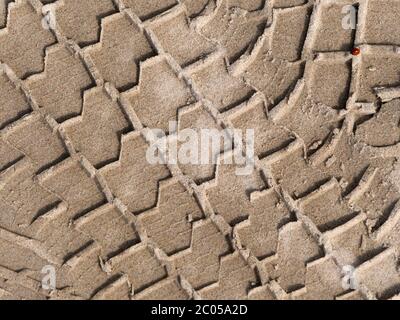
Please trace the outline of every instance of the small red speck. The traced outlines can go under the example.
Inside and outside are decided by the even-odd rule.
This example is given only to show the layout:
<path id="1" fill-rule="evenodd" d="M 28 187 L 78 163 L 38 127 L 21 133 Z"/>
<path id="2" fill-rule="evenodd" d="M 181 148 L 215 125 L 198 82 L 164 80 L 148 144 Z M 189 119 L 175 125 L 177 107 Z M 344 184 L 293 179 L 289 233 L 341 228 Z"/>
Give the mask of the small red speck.
<path id="1" fill-rule="evenodd" d="M 351 52 L 352 55 L 355 56 L 359 55 L 361 52 L 362 51 L 358 48 L 353 48 Z"/>

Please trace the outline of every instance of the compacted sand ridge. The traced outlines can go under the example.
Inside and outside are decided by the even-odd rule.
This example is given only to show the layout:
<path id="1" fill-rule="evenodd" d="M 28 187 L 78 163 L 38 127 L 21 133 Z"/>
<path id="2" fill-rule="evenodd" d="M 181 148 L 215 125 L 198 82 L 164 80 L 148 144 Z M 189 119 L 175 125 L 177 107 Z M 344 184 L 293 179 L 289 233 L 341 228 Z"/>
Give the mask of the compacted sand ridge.
<path id="1" fill-rule="evenodd" d="M 0 299 L 312 299 L 397 299 L 400 292 L 399 251 L 400 235 L 400 0 L 4 0 L 0 0 Z M 157 129 L 181 147 L 180 130 L 227 132 L 254 130 L 254 160 L 245 174 L 238 174 L 240 163 L 224 161 L 238 151 L 237 135 L 230 143 L 218 145 L 212 161 L 199 164 L 179 161 L 150 163 L 147 152 L 156 139 L 148 129 Z"/>

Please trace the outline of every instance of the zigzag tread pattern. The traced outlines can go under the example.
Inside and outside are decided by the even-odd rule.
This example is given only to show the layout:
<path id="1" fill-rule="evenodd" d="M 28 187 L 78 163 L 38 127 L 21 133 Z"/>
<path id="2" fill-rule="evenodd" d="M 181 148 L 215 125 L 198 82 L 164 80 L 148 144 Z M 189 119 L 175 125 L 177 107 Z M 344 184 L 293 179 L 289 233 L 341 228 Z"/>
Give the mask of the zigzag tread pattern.
<path id="1" fill-rule="evenodd" d="M 0 299 L 265 299 L 269 300 L 352 299 L 395 299 L 400 293 L 399 255 L 400 251 L 400 31 L 399 27 L 400 3 L 396 0 L 86 0 L 0 0 Z M 218 147 L 213 164 L 150 164 L 145 157 L 153 138 L 147 134 L 150 127 L 160 129 L 171 142 L 177 135 L 168 124 L 176 120 L 178 130 L 255 129 L 255 160 L 252 175 L 236 175 L 237 166 L 224 160 L 236 152 L 234 143 Z M 46 291 L 41 284 L 44 266 L 54 266 L 57 277 L 57 287 Z M 342 28 L 343 6 L 352 6 L 357 16 L 356 30 Z M 343 274 L 350 266 L 358 286 L 346 289 Z M 362 53 L 356 56 L 349 53 L 356 46 Z"/>

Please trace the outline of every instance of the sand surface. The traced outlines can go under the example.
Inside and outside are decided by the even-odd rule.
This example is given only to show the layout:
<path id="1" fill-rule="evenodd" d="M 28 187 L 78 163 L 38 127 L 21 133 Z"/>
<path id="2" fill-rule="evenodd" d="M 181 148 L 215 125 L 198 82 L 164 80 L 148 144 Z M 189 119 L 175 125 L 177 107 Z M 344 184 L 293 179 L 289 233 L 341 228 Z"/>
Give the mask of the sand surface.
<path id="1" fill-rule="evenodd" d="M 399 297 L 400 201 L 400 0 L 15 0 L 0 0 L 0 299 L 392 299 Z M 222 160 L 236 151 L 221 145 L 216 154 L 217 163 L 149 164 L 146 153 L 152 141 L 146 133 L 148 128 L 162 129 L 171 141 L 177 137 L 168 124 L 175 120 L 179 129 L 254 130 L 255 169 L 248 175 L 237 175 L 237 166 Z M 354 30 L 342 27 L 349 11 L 355 18 Z"/>

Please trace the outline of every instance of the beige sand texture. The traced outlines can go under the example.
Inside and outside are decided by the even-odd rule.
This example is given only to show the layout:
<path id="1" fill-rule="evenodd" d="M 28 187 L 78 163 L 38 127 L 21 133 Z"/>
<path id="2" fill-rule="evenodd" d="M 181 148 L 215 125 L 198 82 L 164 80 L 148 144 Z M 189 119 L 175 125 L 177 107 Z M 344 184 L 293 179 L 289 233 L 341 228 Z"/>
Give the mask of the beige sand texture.
<path id="1" fill-rule="evenodd" d="M 400 299 L 400 0 L 0 0 L 0 299 L 258 299 L 262 300 L 357 299 Z M 145 156 L 151 142 L 146 128 L 160 128 L 173 139 L 174 133 L 169 131 L 169 121 L 177 121 L 179 129 L 255 129 L 255 162 L 251 175 L 236 175 L 237 166 L 221 160 L 236 150 L 220 145 L 217 164 L 150 164 Z M 344 7 L 351 4 L 357 19 L 355 29 L 343 29 Z M 360 55 L 350 53 L 358 46 Z"/>

